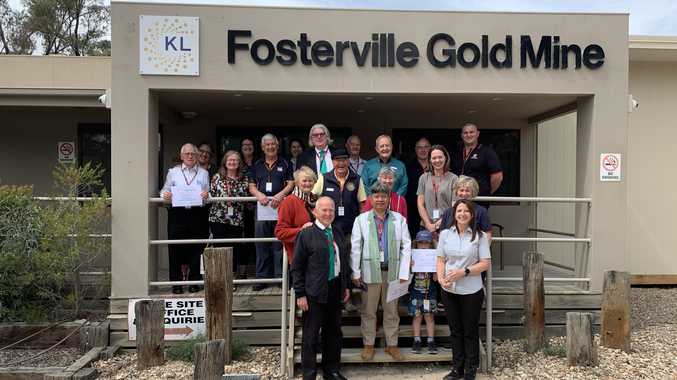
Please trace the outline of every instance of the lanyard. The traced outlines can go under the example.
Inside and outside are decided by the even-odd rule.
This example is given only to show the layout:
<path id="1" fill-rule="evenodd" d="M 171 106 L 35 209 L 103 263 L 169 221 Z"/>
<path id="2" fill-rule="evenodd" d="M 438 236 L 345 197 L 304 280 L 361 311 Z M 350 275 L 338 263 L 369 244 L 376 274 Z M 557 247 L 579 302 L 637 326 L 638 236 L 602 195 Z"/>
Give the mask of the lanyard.
<path id="1" fill-rule="evenodd" d="M 435 181 L 436 176 L 431 172 L 431 177 L 434 194 L 435 209 L 438 209 L 439 202 L 438 199 L 439 187 L 440 189 L 442 179 L 440 177 L 440 181 L 439 183 Z"/>
<path id="2" fill-rule="evenodd" d="M 342 181 L 335 173 L 334 175 L 336 179 L 339 184 L 339 206 L 343 206 L 343 192 L 346 181 L 347 183 L 348 177 L 347 175 Z"/>
<path id="3" fill-rule="evenodd" d="M 271 182 L 272 184 L 272 173 L 275 166 L 276 166 L 277 160 L 273 163 L 270 167 L 266 161 L 264 161 L 264 164 L 267 171 L 268 177 L 268 182 Z"/>
<path id="4" fill-rule="evenodd" d="M 387 217 L 388 217 L 387 212 L 385 216 L 383 219 L 380 218 L 376 215 L 374 215 L 377 228 L 377 235 L 379 243 L 379 246 L 382 251 L 385 251 L 385 244 L 386 244 L 383 238 L 384 232 L 385 227 L 386 229 Z"/>
<path id="5" fill-rule="evenodd" d="M 361 161 L 361 159 L 358 159 L 357 162 L 357 167 L 353 166 L 352 162 L 350 161 L 349 160 L 349 164 L 351 168 L 357 174 L 359 174 L 359 169 L 362 164 Z"/>
<path id="6" fill-rule="evenodd" d="M 198 172 L 196 171 L 192 178 L 191 177 L 190 181 L 189 181 L 184 172 L 182 168 L 181 171 L 181 172 L 185 182 L 187 186 L 190 186 L 193 182 L 197 176 Z M 190 169 L 191 168 L 187 169 L 190 170 Z"/>

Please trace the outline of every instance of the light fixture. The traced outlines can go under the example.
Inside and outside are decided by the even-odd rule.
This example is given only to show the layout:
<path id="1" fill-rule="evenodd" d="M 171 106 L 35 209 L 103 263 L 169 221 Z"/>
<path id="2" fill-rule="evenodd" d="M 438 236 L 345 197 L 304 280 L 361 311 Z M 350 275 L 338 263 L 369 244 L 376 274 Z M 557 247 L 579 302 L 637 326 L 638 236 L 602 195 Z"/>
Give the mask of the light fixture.
<path id="1" fill-rule="evenodd" d="M 370 101 L 374 99 L 372 96 L 368 96 L 364 97 L 365 100 Z"/>
<path id="2" fill-rule="evenodd" d="M 240 93 L 236 93 L 232 95 L 235 97 L 241 97 L 244 95 Z"/>
<path id="3" fill-rule="evenodd" d="M 363 109 L 359 109 L 355 112 L 360 113 L 365 113 L 365 110 Z"/>
<path id="4" fill-rule="evenodd" d="M 251 111 L 255 109 L 255 107 L 250 105 L 246 105 L 248 106 L 244 106 L 243 109 L 247 111 Z"/>
<path id="5" fill-rule="evenodd" d="M 495 101 L 500 101 L 503 99 L 500 97 L 494 97 L 490 100 Z"/>
<path id="6" fill-rule="evenodd" d="M 467 111 L 469 115 L 470 114 L 473 114 L 477 112 L 477 110 L 471 109 Z"/>
<path id="7" fill-rule="evenodd" d="M 195 119 L 198 115 L 198 113 L 193 111 L 184 111 L 180 112 L 181 116 L 185 119 Z"/>

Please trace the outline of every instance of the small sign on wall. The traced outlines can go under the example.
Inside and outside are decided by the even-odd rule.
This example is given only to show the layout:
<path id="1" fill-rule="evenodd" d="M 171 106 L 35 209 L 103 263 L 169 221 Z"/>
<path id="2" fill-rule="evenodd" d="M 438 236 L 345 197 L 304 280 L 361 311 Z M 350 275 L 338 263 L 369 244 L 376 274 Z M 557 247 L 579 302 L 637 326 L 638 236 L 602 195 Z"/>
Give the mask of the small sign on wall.
<path id="1" fill-rule="evenodd" d="M 58 142 L 57 151 L 58 149 L 58 159 L 59 163 L 75 163 L 75 155 L 76 155 L 74 142 Z"/>
<path id="2" fill-rule="evenodd" d="M 602 153 L 600 156 L 600 181 L 621 181 L 621 153 Z"/>

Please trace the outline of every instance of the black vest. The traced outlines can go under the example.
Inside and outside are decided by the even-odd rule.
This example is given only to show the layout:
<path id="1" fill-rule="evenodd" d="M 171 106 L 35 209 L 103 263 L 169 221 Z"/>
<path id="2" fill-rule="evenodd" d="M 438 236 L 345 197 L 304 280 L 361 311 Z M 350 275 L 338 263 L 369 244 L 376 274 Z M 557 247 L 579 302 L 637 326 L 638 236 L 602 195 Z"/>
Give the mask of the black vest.
<path id="1" fill-rule="evenodd" d="M 360 181 L 360 177 L 350 170 L 344 186 L 343 190 L 341 191 L 339 182 L 336 177 L 333 170 L 331 172 L 324 174 L 323 183 L 322 195 L 327 196 L 333 199 L 335 203 L 335 218 L 334 225 L 338 226 L 344 234 L 350 234 L 352 231 L 353 224 L 360 211 L 360 206 L 357 197 Z M 344 207 L 344 215 L 339 217 L 339 207 Z"/>

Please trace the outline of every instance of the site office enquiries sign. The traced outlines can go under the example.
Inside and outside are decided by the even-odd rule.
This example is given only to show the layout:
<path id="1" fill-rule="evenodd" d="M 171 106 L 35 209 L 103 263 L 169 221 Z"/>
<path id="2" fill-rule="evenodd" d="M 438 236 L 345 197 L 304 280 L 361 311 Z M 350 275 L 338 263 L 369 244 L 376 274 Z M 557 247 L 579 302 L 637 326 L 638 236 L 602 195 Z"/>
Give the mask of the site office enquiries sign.
<path id="1" fill-rule="evenodd" d="M 165 299 L 165 315 L 164 319 L 165 335 L 165 340 L 185 340 L 206 334 L 205 306 L 205 302 L 203 298 L 175 298 L 173 299 Z M 143 299 L 130 299 L 128 307 L 128 337 L 130 341 L 136 341 L 135 304 Z"/>
<path id="2" fill-rule="evenodd" d="M 199 17 L 168 16 L 139 15 L 140 55 L 139 70 L 141 75 L 199 76 Z"/>
<path id="3" fill-rule="evenodd" d="M 621 153 L 602 153 L 600 156 L 600 181 L 621 181 Z"/>

